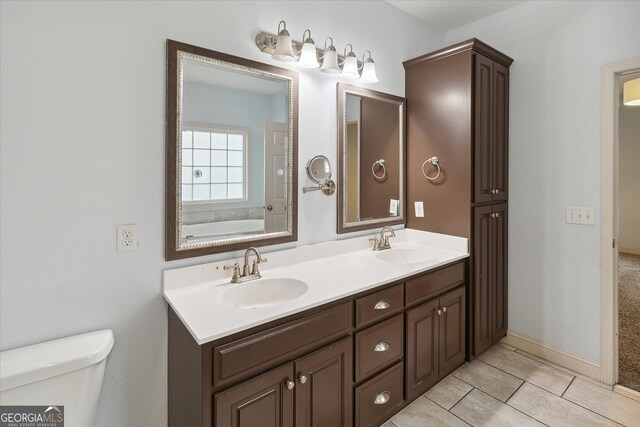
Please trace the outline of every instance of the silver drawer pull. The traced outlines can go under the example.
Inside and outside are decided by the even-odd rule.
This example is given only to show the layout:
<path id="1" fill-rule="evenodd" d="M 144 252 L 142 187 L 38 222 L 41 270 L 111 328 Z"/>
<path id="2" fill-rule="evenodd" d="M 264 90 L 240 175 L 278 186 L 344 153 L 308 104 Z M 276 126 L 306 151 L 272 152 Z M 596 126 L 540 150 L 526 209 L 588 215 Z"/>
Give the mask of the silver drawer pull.
<path id="1" fill-rule="evenodd" d="M 389 391 L 383 391 L 377 395 L 374 401 L 374 404 L 379 405 L 385 404 L 386 403 L 390 400 L 390 396 L 391 396 Z"/>
<path id="2" fill-rule="evenodd" d="M 384 352 L 389 350 L 390 348 L 390 342 L 386 340 L 383 340 L 376 345 L 374 349 L 375 352 Z"/>
<path id="3" fill-rule="evenodd" d="M 390 302 L 387 300 L 381 300 L 377 302 L 374 307 L 375 310 L 384 310 L 389 308 L 390 306 Z"/>

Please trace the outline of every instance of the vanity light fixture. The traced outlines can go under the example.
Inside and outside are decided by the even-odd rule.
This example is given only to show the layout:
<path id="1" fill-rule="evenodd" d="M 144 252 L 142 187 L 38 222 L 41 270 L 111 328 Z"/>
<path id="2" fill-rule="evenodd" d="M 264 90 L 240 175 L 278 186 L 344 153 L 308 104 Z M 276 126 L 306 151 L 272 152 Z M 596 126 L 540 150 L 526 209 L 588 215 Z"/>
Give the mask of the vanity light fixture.
<path id="1" fill-rule="evenodd" d="M 376 74 L 375 68 L 374 61 L 371 56 L 371 52 L 369 50 L 365 50 L 363 54 L 362 67 L 362 73 L 359 81 L 363 83 L 376 83 L 379 81 Z M 369 56 L 365 61 L 365 54 L 368 52 Z"/>
<path id="2" fill-rule="evenodd" d="M 638 78 L 625 82 L 623 86 L 623 102 L 625 106 L 640 106 L 640 78 Z"/>
<path id="3" fill-rule="evenodd" d="M 358 71 L 358 65 L 355 53 L 353 52 L 353 48 L 351 44 L 348 44 L 345 46 L 344 55 L 345 58 L 342 64 L 341 76 L 347 79 L 357 79 L 361 77 Z M 347 47 L 349 47 L 349 51 L 347 54 Z"/>
<path id="4" fill-rule="evenodd" d="M 276 60 L 286 62 L 292 62 L 298 60 L 293 52 L 290 34 L 289 33 L 286 28 L 286 23 L 283 19 L 278 25 L 278 34 L 275 48 L 275 52 L 270 56 Z M 281 31 L 281 24 L 284 27 Z"/>
<path id="5" fill-rule="evenodd" d="M 306 30 L 303 34 L 303 40 L 304 40 L 302 48 L 300 52 L 300 57 L 298 63 L 301 67 L 312 69 L 316 69 L 320 66 L 318 61 L 315 43 L 311 36 L 310 30 Z M 306 39 L 305 36 L 308 32 L 308 36 Z"/>
<path id="6" fill-rule="evenodd" d="M 358 60 L 351 44 L 345 45 L 344 56 L 338 54 L 332 37 L 327 37 L 325 41 L 324 50 L 317 48 L 314 41 L 311 37 L 311 32 L 308 28 L 303 34 L 302 42 L 292 40 L 286 27 L 286 23 L 283 19 L 278 25 L 277 35 L 265 32 L 260 32 L 256 35 L 255 40 L 257 46 L 261 52 L 269 54 L 274 60 L 286 62 L 296 62 L 301 68 L 318 69 L 325 74 L 338 74 L 346 80 L 356 80 L 362 83 L 377 83 L 378 79 L 376 75 L 374 62 L 370 51 L 366 50 L 362 58 L 362 63 Z M 364 58 L 368 52 L 368 58 Z"/>
<path id="7" fill-rule="evenodd" d="M 320 68 L 320 72 L 332 74 L 340 73 L 340 68 L 338 64 L 338 56 L 335 48 L 333 44 L 333 40 L 330 36 L 325 41 L 325 50 L 324 50 L 322 66 Z M 327 41 L 331 41 L 330 45 L 327 48 Z"/>

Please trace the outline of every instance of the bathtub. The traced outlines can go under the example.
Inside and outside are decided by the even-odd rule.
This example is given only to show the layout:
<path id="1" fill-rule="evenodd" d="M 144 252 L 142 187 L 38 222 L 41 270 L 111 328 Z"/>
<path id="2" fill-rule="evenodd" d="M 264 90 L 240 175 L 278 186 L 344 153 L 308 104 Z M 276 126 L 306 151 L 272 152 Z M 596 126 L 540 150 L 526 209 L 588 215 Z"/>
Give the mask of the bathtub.
<path id="1" fill-rule="evenodd" d="M 264 219 L 250 219 L 248 220 L 232 220 L 182 226 L 182 240 L 192 242 L 202 240 L 209 240 L 213 238 L 233 236 L 248 234 L 259 234 L 264 232 Z"/>

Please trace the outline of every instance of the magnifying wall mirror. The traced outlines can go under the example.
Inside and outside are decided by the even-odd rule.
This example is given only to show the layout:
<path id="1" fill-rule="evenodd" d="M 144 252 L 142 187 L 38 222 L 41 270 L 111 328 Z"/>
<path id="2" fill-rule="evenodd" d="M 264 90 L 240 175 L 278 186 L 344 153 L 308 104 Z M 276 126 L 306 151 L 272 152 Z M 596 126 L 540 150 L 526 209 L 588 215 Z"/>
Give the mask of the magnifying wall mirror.
<path id="1" fill-rule="evenodd" d="M 385 226 L 406 223 L 405 208 L 405 99 L 395 96 L 354 86 L 338 83 L 338 140 L 339 162 L 338 215 L 337 233 L 342 233 Z"/>
<path id="2" fill-rule="evenodd" d="M 306 168 L 308 178 L 319 186 L 315 187 L 303 187 L 303 193 L 320 190 L 326 195 L 330 195 L 334 194 L 336 187 L 335 182 L 331 179 L 332 171 L 329 159 L 325 156 L 321 155 L 317 155 L 308 161 Z"/>
<path id="3" fill-rule="evenodd" d="M 297 235 L 297 128 L 298 76 L 296 72 L 194 46 L 167 40 L 168 67 L 167 94 L 166 246 L 165 257 L 170 260 L 293 241 Z"/>

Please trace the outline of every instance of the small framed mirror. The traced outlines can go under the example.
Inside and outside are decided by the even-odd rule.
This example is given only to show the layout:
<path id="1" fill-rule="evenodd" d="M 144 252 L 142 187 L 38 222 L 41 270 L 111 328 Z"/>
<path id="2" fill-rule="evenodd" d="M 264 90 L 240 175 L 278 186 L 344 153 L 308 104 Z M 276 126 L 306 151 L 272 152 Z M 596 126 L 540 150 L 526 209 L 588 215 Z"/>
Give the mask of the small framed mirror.
<path id="1" fill-rule="evenodd" d="M 174 41 L 167 42 L 166 213 L 165 259 L 171 260 L 294 241 L 297 237 L 297 144 L 298 76 L 297 72 Z"/>
<path id="2" fill-rule="evenodd" d="M 406 220 L 405 209 L 405 149 L 406 131 L 405 126 L 406 102 L 404 98 L 338 82 L 338 149 L 339 155 L 338 170 L 340 181 L 338 188 L 338 216 L 337 233 L 344 233 L 390 225 L 404 224 Z"/>

